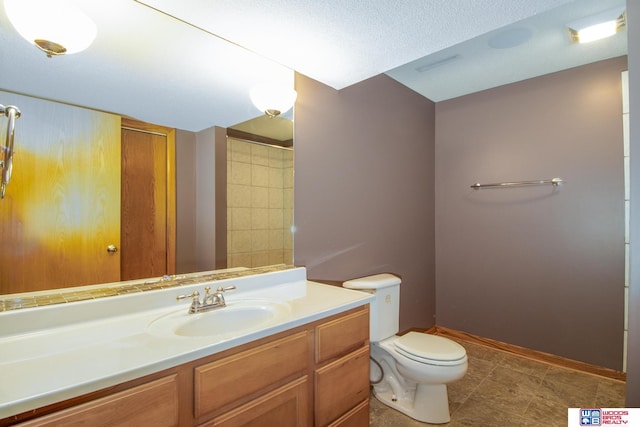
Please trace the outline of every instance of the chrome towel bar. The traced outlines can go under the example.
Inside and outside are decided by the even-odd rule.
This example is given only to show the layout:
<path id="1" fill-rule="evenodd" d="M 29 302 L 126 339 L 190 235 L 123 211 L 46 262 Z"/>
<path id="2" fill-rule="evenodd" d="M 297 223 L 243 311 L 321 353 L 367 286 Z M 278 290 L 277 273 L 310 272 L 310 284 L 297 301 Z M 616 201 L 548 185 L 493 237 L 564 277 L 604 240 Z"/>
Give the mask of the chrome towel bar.
<path id="1" fill-rule="evenodd" d="M 484 184 L 476 183 L 470 186 L 471 188 L 476 189 L 491 187 L 504 187 L 517 186 L 540 185 L 550 184 L 555 187 L 561 184 L 564 181 L 560 178 L 552 178 L 554 179 L 546 180 L 523 181 L 509 182 L 496 183 Z"/>
<path id="2" fill-rule="evenodd" d="M 6 106 L 0 104 L 0 117 L 6 115 L 8 119 L 6 137 L 3 145 L 0 145 L 0 149 L 4 152 L 3 159 L 0 159 L 1 176 L 0 183 L 0 200 L 5 197 L 6 186 L 8 185 L 12 175 L 14 138 L 15 130 L 15 120 L 20 117 L 21 113 L 19 109 L 15 106 L 10 105 Z"/>

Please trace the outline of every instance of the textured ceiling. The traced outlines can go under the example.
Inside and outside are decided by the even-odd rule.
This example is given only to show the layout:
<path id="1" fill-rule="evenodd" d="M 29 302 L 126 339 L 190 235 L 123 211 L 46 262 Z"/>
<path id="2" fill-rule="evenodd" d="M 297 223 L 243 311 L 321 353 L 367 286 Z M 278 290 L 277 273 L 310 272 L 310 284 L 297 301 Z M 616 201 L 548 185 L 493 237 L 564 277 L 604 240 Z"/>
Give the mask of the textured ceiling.
<path id="1" fill-rule="evenodd" d="M 340 89 L 453 45 L 569 2 L 569 0 L 395 0 L 275 0 L 259 2 L 252 0 L 142 0 L 142 2 L 274 60 L 327 85 Z"/>
<path id="2" fill-rule="evenodd" d="M 530 18 L 484 34 L 431 55 L 410 62 L 387 72 L 387 74 L 415 91 L 436 102 L 479 91 L 586 64 L 627 54 L 627 40 L 626 31 L 622 31 L 612 37 L 588 44 L 573 44 L 568 36 L 567 24 L 581 18 L 595 15 L 611 10 L 622 13 L 625 7 L 625 0 L 583 0 L 563 5 L 553 10 L 541 13 Z"/>
<path id="3" fill-rule="evenodd" d="M 260 115 L 249 100 L 249 89 L 271 74 L 291 80 L 294 70 L 335 88 L 339 89 L 384 72 L 434 101 L 572 66 L 566 63 L 545 67 L 538 66 L 551 61 L 553 52 L 544 49 L 558 49 L 550 40 L 559 34 L 556 27 L 570 17 L 575 20 L 593 11 L 625 0 L 371 0 L 273 0 L 266 2 L 251 0 L 119 0 L 72 0 L 97 23 L 98 37 L 85 52 L 49 59 L 18 36 L 0 9 L 0 63 L 4 65 L 0 77 L 0 89 L 17 92 L 121 114 L 167 126 L 196 131 L 215 125 L 227 127 Z M 487 45 L 488 37 L 502 30 L 521 27 L 529 29 L 533 36 L 519 48 L 493 50 Z M 587 62 L 626 53 L 626 35 L 624 31 L 617 46 L 601 44 L 599 53 L 588 58 Z M 556 18 L 553 37 L 547 35 L 544 24 Z M 432 63 L 452 56 L 457 59 L 433 68 Z M 501 75 L 486 64 L 500 65 Z M 566 47 L 560 57 L 582 56 L 570 54 Z M 508 56 L 524 48 L 515 60 Z"/>

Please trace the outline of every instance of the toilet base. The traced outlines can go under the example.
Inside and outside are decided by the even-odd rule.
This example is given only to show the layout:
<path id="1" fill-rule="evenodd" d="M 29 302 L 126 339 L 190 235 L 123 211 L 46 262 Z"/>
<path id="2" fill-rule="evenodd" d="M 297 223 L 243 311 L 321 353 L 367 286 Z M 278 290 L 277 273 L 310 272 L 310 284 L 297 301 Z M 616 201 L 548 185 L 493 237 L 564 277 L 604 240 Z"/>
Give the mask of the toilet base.
<path id="1" fill-rule="evenodd" d="M 450 419 L 447 390 L 446 384 L 418 384 L 416 388 L 412 390 L 406 390 L 403 397 L 395 395 L 391 389 L 386 387 L 376 390 L 375 385 L 373 392 L 376 398 L 386 405 L 403 413 L 416 420 L 433 424 L 441 424 L 448 423 Z"/>

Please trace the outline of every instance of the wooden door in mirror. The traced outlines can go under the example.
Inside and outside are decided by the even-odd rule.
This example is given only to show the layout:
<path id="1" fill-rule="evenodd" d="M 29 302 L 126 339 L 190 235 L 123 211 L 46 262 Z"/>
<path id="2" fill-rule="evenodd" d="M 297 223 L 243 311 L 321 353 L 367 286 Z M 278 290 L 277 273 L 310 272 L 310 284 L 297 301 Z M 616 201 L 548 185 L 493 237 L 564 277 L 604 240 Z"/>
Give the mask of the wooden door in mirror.
<path id="1" fill-rule="evenodd" d="M 120 254 L 106 251 L 109 245 L 120 246 L 120 120 L 119 116 L 11 93 L 0 92 L 3 101 L 20 107 L 22 114 L 16 130 L 13 177 L 5 197 L 0 203 L 0 293 L 8 294 L 120 280 Z"/>
<path id="2" fill-rule="evenodd" d="M 128 280 L 159 276 L 175 273 L 175 222 L 176 218 L 175 199 L 175 133 L 173 129 L 122 118 L 122 125 L 121 243 L 121 280 Z"/>

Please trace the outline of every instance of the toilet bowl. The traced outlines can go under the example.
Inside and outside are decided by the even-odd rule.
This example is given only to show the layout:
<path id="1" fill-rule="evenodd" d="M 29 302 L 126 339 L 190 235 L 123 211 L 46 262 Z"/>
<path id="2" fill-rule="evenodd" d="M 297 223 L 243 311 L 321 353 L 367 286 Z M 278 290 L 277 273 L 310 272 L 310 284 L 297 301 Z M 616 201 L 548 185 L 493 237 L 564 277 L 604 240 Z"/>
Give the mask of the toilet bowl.
<path id="1" fill-rule="evenodd" d="M 401 336 L 395 335 L 398 331 L 400 278 L 390 274 L 380 274 L 344 282 L 343 287 L 362 290 L 373 294 L 375 298 L 370 308 L 371 376 L 374 395 L 383 403 L 419 421 L 435 424 L 450 422 L 450 416 L 447 392 L 447 384 L 463 377 L 468 368 L 466 350 L 459 344 L 446 338 L 417 332 L 410 332 Z"/>
<path id="2" fill-rule="evenodd" d="M 381 380 L 373 388 L 374 394 L 379 400 L 417 420 L 434 424 L 446 423 L 450 421 L 450 416 L 446 384 L 462 378 L 465 374 L 468 366 L 466 352 L 462 346 L 446 338 L 410 331 L 407 335 L 392 337 L 371 345 L 371 358 L 381 364 L 382 370 Z M 425 354 L 415 350 L 407 352 L 403 339 L 410 338 L 413 343 L 420 343 L 420 347 L 436 347 L 449 349 L 450 352 L 439 351 L 436 358 L 429 353 Z"/>

